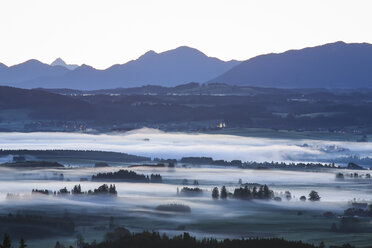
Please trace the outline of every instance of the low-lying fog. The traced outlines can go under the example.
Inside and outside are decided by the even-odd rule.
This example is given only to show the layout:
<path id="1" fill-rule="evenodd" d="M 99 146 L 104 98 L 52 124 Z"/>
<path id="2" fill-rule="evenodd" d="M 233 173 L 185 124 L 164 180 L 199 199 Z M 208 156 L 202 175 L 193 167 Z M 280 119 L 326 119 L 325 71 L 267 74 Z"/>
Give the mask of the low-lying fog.
<path id="1" fill-rule="evenodd" d="M 354 200 L 372 202 L 372 179 L 355 179 L 347 178 L 343 181 L 336 181 L 334 173 L 344 170 L 332 170 L 320 172 L 287 171 L 279 170 L 258 170 L 203 166 L 194 168 L 160 168 L 138 167 L 128 168 L 142 174 L 149 175 L 153 173 L 162 174 L 163 183 L 94 182 L 90 181 L 80 181 L 81 177 L 91 180 L 91 176 L 99 172 L 111 172 L 127 168 L 125 164 L 113 167 L 98 168 L 90 167 L 80 167 L 61 169 L 26 170 L 0 169 L 0 216 L 22 212 L 52 216 L 64 216 L 68 213 L 72 214 L 75 222 L 75 232 L 81 233 L 87 241 L 101 240 L 107 230 L 108 220 L 112 215 L 115 219 L 115 223 L 133 231 L 154 230 L 165 232 L 170 235 L 187 231 L 198 237 L 210 236 L 223 238 L 230 237 L 238 238 L 263 236 L 268 237 L 276 236 L 309 241 L 307 233 L 311 230 L 319 235 L 326 235 L 322 232 L 329 230 L 332 222 L 338 222 L 337 217 L 330 219 L 322 217 L 324 212 L 329 211 L 341 215 L 345 209 L 351 207 L 350 202 Z M 217 200 L 211 198 L 212 187 L 225 185 L 230 193 L 238 186 L 239 178 L 244 183 L 255 183 L 266 184 L 274 191 L 276 196 L 282 197 L 282 201 L 267 200 L 254 200 L 248 201 L 235 199 Z M 103 196 L 59 196 L 31 195 L 32 189 L 45 189 L 56 191 L 65 187 L 70 191 L 74 185 L 80 184 L 83 191 L 96 188 L 104 183 L 115 183 L 118 194 L 117 197 Z M 162 212 L 155 208 L 162 204 L 175 204 L 188 205 L 191 209 L 191 213 Z M 204 191 L 201 196 L 187 197 L 177 194 L 177 189 L 182 190 L 184 178 L 188 180 L 188 187 L 199 187 Z M 54 245 L 57 237 L 51 235 L 48 239 L 29 239 L 30 247 L 43 247 L 39 244 L 44 242 L 46 248 Z M 302 201 L 298 198 L 303 195 L 307 196 L 311 190 L 317 190 L 322 200 L 318 202 Z M 57 238 L 61 241 L 71 244 L 71 236 Z M 284 193 L 287 189 L 292 195 L 292 200 L 286 200 Z M 194 180 L 198 180 L 199 186 L 193 186 Z M 8 198 L 7 193 L 12 193 L 14 197 Z M 63 181 L 58 179 L 63 172 Z M 299 210 L 305 214 L 298 216 Z M 327 240 L 323 236 L 318 239 Z M 283 226 L 287 227 L 283 233 Z M 368 242 L 363 238 L 363 242 Z"/>
<path id="2" fill-rule="evenodd" d="M 99 172 L 110 172 L 128 168 L 124 166 L 114 166 L 116 167 L 98 168 L 87 167 L 81 168 L 19 171 L 11 169 L 1 169 L 0 178 L 0 199 L 2 207 L 8 204 L 18 204 L 20 200 L 10 201 L 6 199 L 6 193 L 13 193 L 26 196 L 26 202 L 33 204 L 27 198 L 30 194 L 32 189 L 45 189 L 56 191 L 64 187 L 71 190 L 74 185 L 80 184 L 83 191 L 96 188 L 104 183 L 115 183 L 120 201 L 120 206 L 129 210 L 129 207 L 146 207 L 153 208 L 162 203 L 185 202 L 193 207 L 193 210 L 205 210 L 209 213 L 213 212 L 211 206 L 215 205 L 211 197 L 212 188 L 216 186 L 220 188 L 224 184 L 231 193 L 238 186 L 238 182 L 241 178 L 244 183 L 253 183 L 266 184 L 279 195 L 288 190 L 292 193 L 292 201 L 272 202 L 266 204 L 274 204 L 280 207 L 293 207 L 304 206 L 332 208 L 340 205 L 344 206 L 350 201 L 356 199 L 360 201 L 372 201 L 372 179 L 346 179 L 342 181 L 335 180 L 335 173 L 342 170 L 322 172 L 287 171 L 279 170 L 255 170 L 228 168 L 205 167 L 197 168 L 157 168 L 137 167 L 128 169 L 144 175 L 161 174 L 163 178 L 163 183 L 138 183 L 116 182 L 102 182 L 80 181 L 81 178 L 90 180 L 91 176 Z M 193 187 L 194 180 L 198 180 L 199 186 L 206 192 L 200 197 L 185 198 L 177 196 L 177 188 L 182 189 L 184 179 L 188 179 L 189 187 Z M 298 198 L 303 195 L 307 196 L 311 190 L 317 190 L 322 198 L 321 204 L 302 203 Z M 66 201 L 70 203 L 79 204 L 80 200 L 65 198 L 57 198 L 58 201 Z M 56 201 L 55 197 L 43 197 L 43 203 Z M 64 176 L 63 182 L 57 179 L 62 172 Z M 96 198 L 90 201 L 88 197 L 84 204 L 95 202 Z M 110 203 L 117 207 L 117 200 Z M 105 201 L 101 204 L 106 205 L 110 202 Z"/>
<path id="3" fill-rule="evenodd" d="M 238 159 L 245 161 L 297 161 L 323 159 L 328 159 L 346 155 L 372 156 L 372 144 L 367 142 L 353 142 L 331 141 L 278 139 L 245 137 L 229 135 L 203 134 L 189 133 L 168 133 L 153 129 L 146 128 L 123 133 L 101 134 L 65 133 L 40 132 L 30 133 L 0 133 L 0 148 L 5 149 L 65 149 L 92 150 L 115 151 L 138 155 L 162 158 L 180 158 L 186 156 L 208 156 L 217 159 L 231 160 Z"/>
<path id="4" fill-rule="evenodd" d="M 114 216 L 117 224 L 134 231 L 149 230 L 165 231 L 169 234 L 186 231 L 199 237 L 207 236 L 220 237 L 281 237 L 317 243 L 321 240 L 354 241 L 342 233 L 329 233 L 331 224 L 338 221 L 337 215 L 329 219 L 322 216 L 326 210 L 340 215 L 349 207 L 351 201 L 372 202 L 372 179 L 364 177 L 360 178 L 345 177 L 343 181 L 335 180 L 336 172 L 350 173 L 355 172 L 350 170 L 332 169 L 317 171 L 259 170 L 212 166 L 166 168 L 144 167 L 133 167 L 129 169 L 141 174 L 161 174 L 163 183 L 90 182 L 92 175 L 102 172 L 111 172 L 128 168 L 128 164 L 115 162 L 115 166 L 99 168 L 92 167 L 92 161 L 82 161 L 75 162 L 58 160 L 61 164 L 73 166 L 62 169 L 0 169 L 0 216 L 7 216 L 11 212 L 33 211 L 48 216 L 63 216 L 67 213 L 76 214 L 73 218 L 75 225 L 74 235 L 79 232 L 89 241 L 102 238 L 107 229 L 109 217 Z M 61 133 L 0 133 L 0 149 L 20 149 L 39 150 L 60 149 L 114 151 L 157 158 L 179 158 L 189 156 L 207 156 L 215 159 L 251 161 L 294 161 L 330 159 L 345 155 L 372 156 L 372 143 L 256 138 L 227 135 L 180 133 L 166 133 L 152 129 L 142 129 L 124 133 L 101 134 Z M 211 196 L 213 187 L 221 188 L 224 184 L 231 193 L 238 185 L 239 178 L 244 183 L 267 184 L 283 201 L 267 200 L 258 200 L 244 201 L 230 198 L 226 200 L 214 200 Z M 39 196 L 31 195 L 32 189 L 43 189 L 57 191 L 65 187 L 70 191 L 74 185 L 80 184 L 83 191 L 96 188 L 104 183 L 115 184 L 118 193 L 117 197 L 97 196 Z M 194 197 L 184 197 L 177 194 L 177 189 L 184 187 L 184 179 L 188 180 L 188 187 L 194 187 L 193 182 L 197 180 L 204 194 Z M 191 213 L 162 212 L 155 209 L 159 205 L 172 203 L 183 204 L 191 207 Z M 30 247 L 40 247 L 44 241 L 47 248 L 55 244 L 56 237 L 50 235 L 49 239 L 33 240 L 31 235 Z M 318 202 L 301 201 L 299 196 L 307 196 L 311 190 L 317 191 L 322 199 Z M 369 242 L 370 238 L 353 234 L 356 242 Z M 284 191 L 291 191 L 292 200 L 285 200 Z M 0 157 L 0 162 L 12 161 L 12 156 Z M 60 239 L 71 244 L 71 236 Z M 360 175 L 370 171 L 358 171 Z M 13 197 L 6 197 L 9 192 Z M 308 236 L 309 231 L 315 236 Z"/>

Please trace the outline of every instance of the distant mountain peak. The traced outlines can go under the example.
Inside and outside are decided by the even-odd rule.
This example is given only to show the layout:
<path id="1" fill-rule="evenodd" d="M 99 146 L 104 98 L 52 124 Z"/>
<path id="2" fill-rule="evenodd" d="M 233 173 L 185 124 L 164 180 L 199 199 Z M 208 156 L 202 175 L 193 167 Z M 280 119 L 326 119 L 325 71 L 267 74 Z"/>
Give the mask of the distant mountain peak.
<path id="1" fill-rule="evenodd" d="M 157 55 L 157 54 L 154 50 L 150 50 L 143 55 L 141 56 L 148 56 Z"/>
<path id="2" fill-rule="evenodd" d="M 179 50 L 179 51 L 181 50 L 186 51 L 190 51 L 202 53 L 201 51 L 195 48 L 187 46 L 180 46 L 172 50 Z"/>
<path id="3" fill-rule="evenodd" d="M 181 46 L 174 49 L 164 52 L 165 53 L 176 53 L 182 55 L 195 55 L 209 57 L 203 53 L 199 50 L 198 49 L 187 46 Z"/>
<path id="4" fill-rule="evenodd" d="M 30 59 L 28 60 L 23 63 L 22 63 L 18 65 L 23 65 L 21 64 L 28 65 L 26 64 L 31 65 L 36 65 L 45 64 L 40 61 L 36 59 Z"/>
<path id="5" fill-rule="evenodd" d="M 156 53 L 153 49 L 145 53 L 136 60 L 132 60 L 126 63 L 114 65 L 104 70 L 99 70 L 87 65 L 76 66 L 67 64 L 62 58 L 58 58 L 49 65 L 44 64 L 43 68 L 30 70 L 28 74 L 20 73 L 19 72 L 7 75 L 4 73 L 0 73 L 0 83 L 12 81 L 16 82 L 18 86 L 25 86 L 31 88 L 43 87 L 50 88 L 98 89 L 107 88 L 134 87 L 151 84 L 153 85 L 170 86 L 192 82 L 204 82 L 225 72 L 238 64 L 238 61 L 232 61 L 226 62 L 213 57 L 209 57 L 197 49 L 186 46 L 181 46 L 170 50 Z"/>
<path id="6" fill-rule="evenodd" d="M 144 54 L 139 57 L 138 60 L 141 60 L 153 57 L 159 54 L 157 53 L 153 50 L 150 50 L 148 51 Z"/>
<path id="7" fill-rule="evenodd" d="M 61 66 L 66 68 L 70 70 L 73 70 L 77 68 L 78 66 L 79 65 L 68 64 L 62 59 L 61 58 L 57 58 L 57 59 L 53 61 L 50 65 L 53 66 Z"/>
<path id="8" fill-rule="evenodd" d="M 150 58 L 154 58 L 157 56 L 165 56 L 169 55 L 178 56 L 203 56 L 207 57 L 204 53 L 195 48 L 194 48 L 187 46 L 181 46 L 176 48 L 162 52 L 158 53 L 153 50 L 150 50 L 141 56 L 140 56 L 138 60 L 141 60 Z"/>
<path id="9" fill-rule="evenodd" d="M 96 69 L 89 65 L 83 64 L 75 69 L 77 70 L 75 71 L 87 71 L 85 72 L 90 71 L 96 71 Z"/>
<path id="10" fill-rule="evenodd" d="M 58 58 L 54 60 L 51 64 L 51 66 L 65 66 L 67 65 L 64 60 L 60 59 L 62 58 Z"/>
<path id="11" fill-rule="evenodd" d="M 347 43 L 341 41 L 295 50 L 291 50 L 281 53 L 274 53 L 257 56 L 243 62 L 217 77 L 208 82 L 221 82 L 236 85 L 282 88 L 340 88 L 344 89 L 351 88 L 371 88 L 372 76 L 372 45 L 367 43 Z"/>

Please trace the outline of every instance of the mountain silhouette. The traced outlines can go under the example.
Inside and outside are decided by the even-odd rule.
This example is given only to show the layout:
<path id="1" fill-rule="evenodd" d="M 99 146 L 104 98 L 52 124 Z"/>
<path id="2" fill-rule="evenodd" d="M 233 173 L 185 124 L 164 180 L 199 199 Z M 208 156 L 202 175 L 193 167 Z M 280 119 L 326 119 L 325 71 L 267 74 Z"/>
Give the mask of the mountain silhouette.
<path id="1" fill-rule="evenodd" d="M 218 82 L 237 85 L 285 88 L 372 88 L 372 45 L 365 43 L 355 43 L 349 44 L 342 42 L 336 42 L 319 46 L 297 50 L 291 50 L 283 53 L 275 54 L 270 54 L 258 56 L 243 62 L 219 76 L 208 82 Z"/>
<path id="2" fill-rule="evenodd" d="M 61 66 L 66 68 L 70 70 L 73 70 L 77 68 L 78 67 L 80 66 L 73 64 L 68 64 L 63 60 L 60 58 L 58 58 L 52 62 L 51 65 L 52 66 Z"/>
<path id="3" fill-rule="evenodd" d="M 24 88 L 68 88 L 80 90 L 89 90 L 119 88 L 140 87 L 146 85 L 157 85 L 165 87 L 170 87 L 191 82 L 208 83 L 215 82 L 233 85 L 263 87 L 290 88 L 372 88 L 372 45 L 365 43 L 352 43 L 336 42 L 319 46 L 295 50 L 290 50 L 283 53 L 261 55 L 242 62 L 232 60 L 227 62 L 207 56 L 196 49 L 184 46 L 175 49 L 160 53 L 149 51 L 138 58 L 123 64 L 114 65 L 104 70 L 99 70 L 87 65 L 82 65 L 71 70 L 62 59 L 58 59 L 50 65 L 42 63 L 36 60 L 30 60 L 18 65 L 8 67 L 0 63 L 0 85 L 5 85 Z"/>
<path id="4" fill-rule="evenodd" d="M 26 71 L 35 71 L 32 75 L 26 74 L 22 77 L 12 74 L 9 76 L 0 75 L 0 84 L 25 88 L 66 88 L 91 90 L 96 89 L 144 86 L 142 85 L 153 84 L 164 86 L 173 86 L 190 82 L 204 82 L 230 69 L 240 63 L 234 60 L 226 62 L 215 58 L 209 57 L 196 49 L 184 46 L 175 49 L 160 53 L 149 51 L 137 59 L 123 64 L 114 65 L 104 70 L 98 70 L 87 65 L 83 65 L 73 70 L 66 69 L 64 62 L 59 60 L 53 64 L 58 66 L 51 66 L 38 62 L 37 66 L 31 66 L 26 62 L 19 65 Z M 25 73 L 19 71 L 20 76 Z"/>
<path id="5" fill-rule="evenodd" d="M 42 63 L 37 60 L 33 59 L 27 61 L 23 63 L 8 67 L 0 66 L 0 84 L 5 85 L 16 86 L 20 84 L 25 81 L 35 78 L 42 77 L 56 77 L 61 76 L 65 74 L 70 70 L 61 66 L 51 66 L 47 64 Z"/>

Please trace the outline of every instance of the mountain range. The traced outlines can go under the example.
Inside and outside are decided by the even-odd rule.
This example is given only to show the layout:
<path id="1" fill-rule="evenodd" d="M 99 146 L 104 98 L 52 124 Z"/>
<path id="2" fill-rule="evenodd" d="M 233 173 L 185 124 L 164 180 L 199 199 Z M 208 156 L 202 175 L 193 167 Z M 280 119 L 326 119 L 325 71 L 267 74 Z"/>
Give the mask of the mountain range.
<path id="1" fill-rule="evenodd" d="M 152 84 L 164 86 L 171 86 L 191 82 L 204 82 L 230 69 L 240 62 L 232 60 L 227 62 L 207 56 L 201 52 L 193 48 L 183 46 L 175 49 L 160 53 L 149 51 L 137 59 L 123 64 L 114 65 L 104 70 L 99 70 L 87 65 L 82 65 L 73 69 L 72 65 L 68 65 L 63 61 L 58 59 L 50 65 L 44 64 L 38 61 L 34 60 L 27 61 L 21 64 L 9 67 L 4 66 L 0 67 L 0 84 L 10 86 L 25 88 L 69 88 L 74 89 L 89 90 L 109 88 L 125 88 Z"/>
<path id="2" fill-rule="evenodd" d="M 235 85 L 244 85 L 264 87 L 289 88 L 372 88 L 372 45 L 365 43 L 355 43 L 349 44 L 342 42 L 337 42 L 315 47 L 298 50 L 291 50 L 283 53 L 275 54 L 270 54 L 258 56 L 243 62 L 226 72 L 210 81 L 211 82 L 222 82 Z"/>
<path id="3" fill-rule="evenodd" d="M 49 65 L 33 59 L 20 64 L 9 67 L 0 63 L 0 85 L 4 85 L 25 88 L 67 88 L 81 90 L 89 90 L 138 87 L 145 85 L 155 85 L 170 87 L 191 82 L 208 83 L 224 83 L 232 85 L 283 88 L 336 88 L 340 89 L 357 88 L 372 88 L 372 45 L 365 43 L 352 43 L 336 42 L 319 46 L 295 50 L 290 50 L 282 53 L 261 55 L 242 62 L 234 60 L 226 61 L 207 56 L 196 49 L 184 46 L 175 49 L 160 53 L 149 51 L 137 59 L 123 64 L 114 65 L 104 70 L 99 70 L 87 65 L 80 66 L 66 64 L 62 59 L 58 59 Z"/>
<path id="4" fill-rule="evenodd" d="M 61 66 L 66 68 L 70 70 L 73 70 L 77 68 L 78 67 L 79 67 L 78 65 L 74 64 L 68 64 L 63 60 L 60 58 L 58 58 L 49 65 L 54 66 Z"/>

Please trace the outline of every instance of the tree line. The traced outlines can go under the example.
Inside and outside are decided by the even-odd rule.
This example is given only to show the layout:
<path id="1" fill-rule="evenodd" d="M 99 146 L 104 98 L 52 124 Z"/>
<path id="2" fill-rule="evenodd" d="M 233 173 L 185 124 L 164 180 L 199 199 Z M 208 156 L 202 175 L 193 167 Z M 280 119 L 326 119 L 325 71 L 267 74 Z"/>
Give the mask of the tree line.
<path id="1" fill-rule="evenodd" d="M 318 246 L 313 244 L 304 243 L 301 241 L 293 241 L 285 240 L 282 238 L 260 238 L 238 239 L 229 239 L 219 240 L 212 238 L 197 239 L 186 232 L 180 235 L 170 237 L 165 234 L 160 234 L 156 232 L 149 232 L 145 231 L 141 233 L 130 233 L 129 231 L 121 230 L 126 228 L 121 228 L 120 235 L 116 235 L 116 239 L 105 239 L 105 241 L 98 243 L 94 242 L 90 244 L 84 243 L 81 248 L 112 248 L 135 247 L 157 248 L 161 247 L 174 248 L 246 248 L 303 248 L 324 248 L 325 246 L 322 241 Z M 351 248 L 353 247 L 347 244 L 342 246 L 330 246 L 333 248 Z"/>
<path id="2" fill-rule="evenodd" d="M 160 174 L 151 174 L 150 177 L 142 174 L 139 174 L 133 171 L 124 170 L 120 170 L 116 172 L 100 173 L 92 176 L 92 181 L 107 180 L 122 180 L 127 181 L 144 182 L 148 183 L 149 182 L 156 183 L 160 183 L 162 182 L 162 178 Z"/>
<path id="3" fill-rule="evenodd" d="M 38 189 L 32 189 L 32 194 L 54 195 L 58 195 L 62 196 L 69 195 L 100 195 L 104 194 L 111 195 L 117 195 L 117 192 L 115 184 L 110 185 L 104 184 L 98 187 L 97 189 L 89 190 L 85 192 L 84 193 L 81 189 L 80 183 L 79 185 L 75 185 L 71 191 L 67 190 L 67 188 L 65 187 L 57 191 L 51 191 L 46 189 L 42 190 Z"/>
<path id="4" fill-rule="evenodd" d="M 265 185 L 249 187 L 247 184 L 243 187 L 235 188 L 233 193 L 227 191 L 226 187 L 224 186 L 221 187 L 221 190 L 218 189 L 218 187 L 214 187 L 212 191 L 212 199 L 225 199 L 229 197 L 231 198 L 248 200 L 253 199 L 270 199 L 281 200 L 281 197 L 275 197 L 274 192 L 265 183 Z M 308 200 L 313 201 L 319 201 L 321 198 L 317 191 L 311 191 L 309 194 Z M 286 191 L 286 196 L 287 200 L 291 200 L 291 195 L 289 191 Z M 306 197 L 301 195 L 300 200 L 302 201 L 306 201 Z"/>
<path id="5" fill-rule="evenodd" d="M 6 232 L 3 237 L 3 240 L 1 244 L 0 243 L 0 248 L 15 248 L 13 245 L 12 247 L 12 242 L 9 235 Z M 17 247 L 22 248 L 26 248 L 27 246 L 25 241 L 22 237 L 19 241 L 19 245 Z"/>

